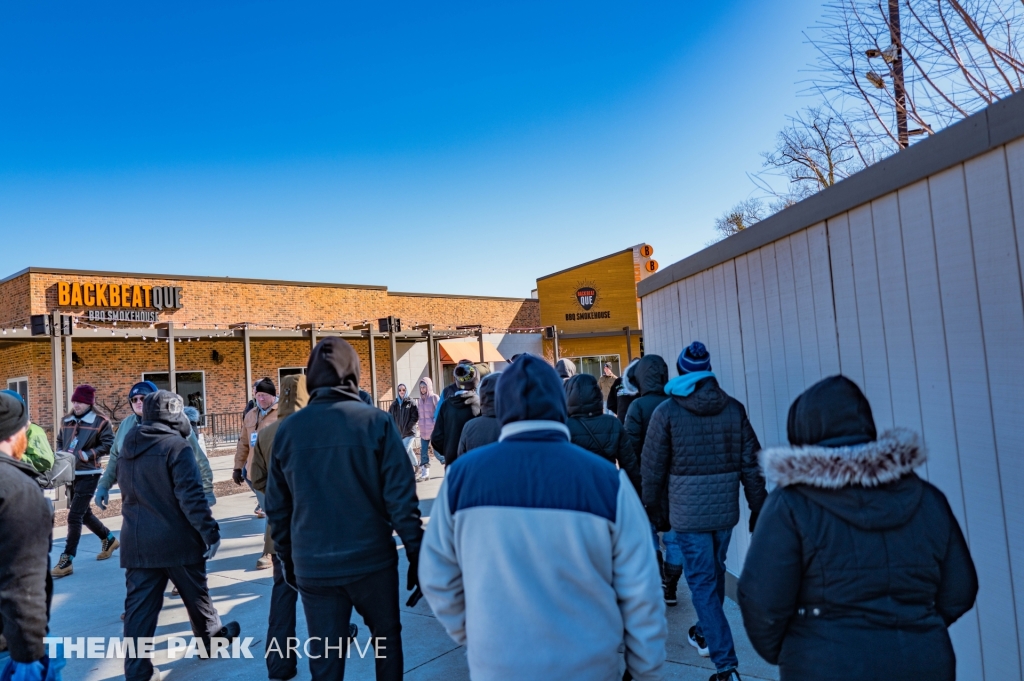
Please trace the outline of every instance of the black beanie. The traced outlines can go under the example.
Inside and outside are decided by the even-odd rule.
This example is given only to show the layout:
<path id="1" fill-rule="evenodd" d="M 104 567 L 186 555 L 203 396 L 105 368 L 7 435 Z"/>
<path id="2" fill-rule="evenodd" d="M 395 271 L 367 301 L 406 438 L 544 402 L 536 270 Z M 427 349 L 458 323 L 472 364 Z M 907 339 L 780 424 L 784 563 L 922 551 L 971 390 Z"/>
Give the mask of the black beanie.
<path id="1" fill-rule="evenodd" d="M 271 379 L 269 378 L 264 378 L 257 382 L 256 384 L 254 392 L 260 392 L 271 395 L 276 397 L 276 389 Z"/>
<path id="2" fill-rule="evenodd" d="M 869 402 L 855 383 L 844 376 L 836 375 L 818 382 L 803 393 L 794 401 L 789 410 L 787 424 L 787 433 L 790 443 L 795 446 L 814 445 L 829 447 L 837 447 L 861 444 L 873 441 L 878 437 Z"/>
<path id="3" fill-rule="evenodd" d="M 27 407 L 23 401 L 7 393 L 0 393 L 0 440 L 6 440 L 27 425 L 29 420 Z"/>

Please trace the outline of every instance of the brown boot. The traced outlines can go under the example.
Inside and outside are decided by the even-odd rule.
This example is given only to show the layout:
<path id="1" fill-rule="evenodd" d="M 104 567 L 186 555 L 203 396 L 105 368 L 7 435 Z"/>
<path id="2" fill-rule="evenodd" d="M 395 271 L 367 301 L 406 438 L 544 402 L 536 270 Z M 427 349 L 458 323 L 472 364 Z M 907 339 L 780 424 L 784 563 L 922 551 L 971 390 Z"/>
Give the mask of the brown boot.
<path id="1" fill-rule="evenodd" d="M 273 566 L 271 554 L 264 554 L 256 561 L 256 569 L 259 570 L 268 569 Z"/>
<path id="2" fill-rule="evenodd" d="M 73 570 L 72 557 L 65 553 L 62 553 L 56 566 L 51 571 L 51 576 L 55 578 L 61 578 L 72 574 Z"/>
<path id="3" fill-rule="evenodd" d="M 101 541 L 101 552 L 97 554 L 97 560 L 105 560 L 110 558 L 115 550 L 119 547 L 119 540 L 111 535 L 111 536 Z"/>

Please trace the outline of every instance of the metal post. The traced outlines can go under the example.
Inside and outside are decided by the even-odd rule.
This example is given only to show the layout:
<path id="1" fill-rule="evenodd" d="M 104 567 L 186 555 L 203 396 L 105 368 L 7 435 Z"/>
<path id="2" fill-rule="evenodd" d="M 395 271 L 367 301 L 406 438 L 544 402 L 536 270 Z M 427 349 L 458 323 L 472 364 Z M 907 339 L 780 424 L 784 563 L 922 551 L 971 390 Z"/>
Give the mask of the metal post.
<path id="1" fill-rule="evenodd" d="M 397 371 L 397 360 L 396 323 L 396 318 L 393 316 L 389 316 L 389 346 L 391 374 L 391 382 L 392 400 L 398 400 L 397 388 L 398 384 Z"/>
<path id="2" fill-rule="evenodd" d="M 252 374 L 251 361 L 250 338 L 250 333 L 248 323 L 242 328 L 242 334 L 244 350 L 245 386 L 246 397 L 245 401 L 246 405 L 252 397 Z"/>
<path id="3" fill-rule="evenodd" d="M 428 358 L 428 375 L 433 385 L 437 386 L 436 371 L 436 354 L 437 356 L 433 332 L 433 325 L 428 323 L 427 328 Z"/>
<path id="4" fill-rule="evenodd" d="M 55 325 L 51 339 L 53 378 L 53 419 L 54 427 L 53 436 L 54 440 L 53 445 L 56 450 L 56 439 L 60 429 L 62 420 L 65 413 L 64 394 L 62 384 L 61 338 L 59 334 L 59 315 L 54 314 Z"/>
<path id="5" fill-rule="evenodd" d="M 368 325 L 367 331 L 369 344 L 370 377 L 371 381 L 371 395 L 374 406 L 377 406 L 378 398 L 377 375 L 376 368 L 375 343 L 373 325 L 371 321 Z"/>
<path id="6" fill-rule="evenodd" d="M 316 325 L 311 323 L 310 328 L 310 351 L 311 355 L 317 344 L 317 340 Z"/>
<path id="7" fill-rule="evenodd" d="M 173 322 L 167 322 L 168 344 L 169 387 L 170 392 L 177 393 L 176 375 L 175 340 L 173 330 Z"/>
<path id="8" fill-rule="evenodd" d="M 627 364 L 632 361 L 631 336 L 631 330 L 629 326 L 625 326 L 623 329 L 626 338 L 627 356 Z"/>
<path id="9" fill-rule="evenodd" d="M 64 348 L 65 374 L 66 398 L 67 408 L 69 412 L 71 408 L 71 400 L 74 390 L 73 363 L 72 357 L 73 353 L 71 336 L 69 335 L 63 338 Z"/>
<path id="10" fill-rule="evenodd" d="M 485 363 L 484 342 L 484 337 L 482 328 L 478 330 L 479 349 L 480 363 Z"/>
<path id="11" fill-rule="evenodd" d="M 903 70 L 899 0 L 888 0 L 889 23 L 891 43 L 896 49 L 896 53 L 892 63 L 897 128 L 898 144 L 901 149 L 909 147 L 909 137 L 906 102 L 906 93 Z"/>
<path id="12" fill-rule="evenodd" d="M 557 362 L 560 357 L 559 341 L 558 336 L 558 330 L 556 325 L 551 325 L 552 333 L 554 353 L 554 361 Z"/>

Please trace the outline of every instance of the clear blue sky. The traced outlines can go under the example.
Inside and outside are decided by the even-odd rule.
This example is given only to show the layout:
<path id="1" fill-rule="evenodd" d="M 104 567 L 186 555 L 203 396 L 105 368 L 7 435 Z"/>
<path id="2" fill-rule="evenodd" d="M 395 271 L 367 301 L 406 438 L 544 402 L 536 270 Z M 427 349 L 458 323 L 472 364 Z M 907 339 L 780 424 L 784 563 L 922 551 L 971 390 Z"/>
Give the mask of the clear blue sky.
<path id="1" fill-rule="evenodd" d="M 776 132 L 802 104 L 802 71 L 814 56 L 801 33 L 820 17 L 820 0 L 617 3 L 591 2 L 439 3 L 180 2 L 174 3 L 4 2 L 0 12 L 0 224 L 4 277 L 26 265 L 378 284 L 399 290 L 527 296 L 537 277 L 645 240 L 663 266 L 701 249 L 712 236 L 713 218 L 754 191 L 745 173 L 757 169 Z"/>

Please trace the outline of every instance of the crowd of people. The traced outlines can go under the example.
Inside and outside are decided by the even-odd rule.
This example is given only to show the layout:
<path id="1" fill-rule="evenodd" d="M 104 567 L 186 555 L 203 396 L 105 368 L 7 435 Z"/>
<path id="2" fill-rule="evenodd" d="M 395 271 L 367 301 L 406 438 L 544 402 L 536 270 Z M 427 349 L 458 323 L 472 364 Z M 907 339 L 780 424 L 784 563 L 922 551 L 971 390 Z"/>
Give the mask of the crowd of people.
<path id="1" fill-rule="evenodd" d="M 916 434 L 899 428 L 878 434 L 868 402 L 854 382 L 836 375 L 811 386 L 789 408 L 787 446 L 763 450 L 743 405 L 719 385 L 707 347 L 695 341 L 679 352 L 674 379 L 663 357 L 647 353 L 616 376 L 607 364 L 599 377 L 577 372 L 573 362 L 520 354 L 500 373 L 467 361 L 454 366 L 454 381 L 438 395 L 426 377 L 412 394 L 401 384 L 387 412 L 366 403 L 357 353 L 346 341 L 330 336 L 315 345 L 304 374 L 285 377 L 279 390 L 268 378 L 256 383 L 236 451 L 233 480 L 251 486 L 268 527 L 257 567 L 274 569 L 267 632 L 267 674 L 272 681 L 295 677 L 298 661 L 280 642 L 294 636 L 300 600 L 311 639 L 309 663 L 313 680 L 343 679 L 355 608 L 375 638 L 387 640 L 386 654 L 375 659 L 377 679 L 401 679 L 404 668 L 400 606 L 404 589 L 412 605 L 423 596 L 451 638 L 464 647 L 472 679 L 661 679 L 666 672 L 667 608 L 678 604 L 678 583 L 684 578 L 697 620 L 679 635 L 716 667 L 711 681 L 739 681 L 741 668 L 725 611 L 726 557 L 744 494 L 752 539 L 736 589 L 746 632 L 760 656 L 779 667 L 782 680 L 954 679 L 956 662 L 946 628 L 972 607 L 979 586 L 967 544 L 943 494 L 914 473 L 926 457 Z M 168 580 L 182 597 L 195 637 L 208 645 L 241 635 L 237 622 L 222 623 L 208 592 L 206 571 L 220 544 L 210 468 L 192 415 L 180 396 L 145 382 L 130 388 L 131 413 L 116 430 L 94 407 L 94 390 L 79 385 L 52 450 L 31 433 L 26 406 L 15 393 L 0 394 L 0 608 L 12 674 L 20 681 L 52 678 L 60 663 L 46 657 L 44 645 L 53 577 L 70 577 L 83 524 L 101 539 L 101 561 L 119 548 L 126 581 L 124 636 L 153 636 Z M 59 461 L 73 461 L 67 541 L 56 566 L 48 568 L 53 512 L 42 493 Z M 416 484 L 429 478 L 430 451 L 446 471 L 425 529 Z M 105 509 L 114 483 L 121 487 L 123 524 L 118 538 L 92 513 L 90 501 Z M 149 659 L 125 660 L 126 680 L 161 678 Z M 399 550 L 405 552 L 409 570 L 399 579 Z"/>

